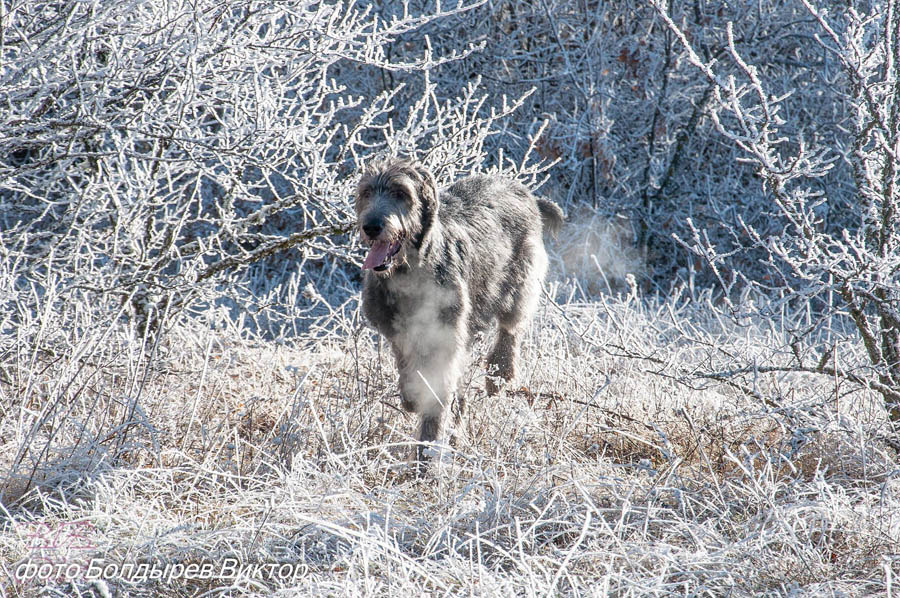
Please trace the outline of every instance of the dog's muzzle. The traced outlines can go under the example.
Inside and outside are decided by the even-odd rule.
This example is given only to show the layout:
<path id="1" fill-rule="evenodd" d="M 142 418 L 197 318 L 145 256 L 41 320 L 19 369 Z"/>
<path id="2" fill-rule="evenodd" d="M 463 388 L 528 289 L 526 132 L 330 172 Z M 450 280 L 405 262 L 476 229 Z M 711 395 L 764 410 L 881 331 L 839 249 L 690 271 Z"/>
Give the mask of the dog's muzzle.
<path id="1" fill-rule="evenodd" d="M 392 242 L 377 240 L 372 243 L 363 265 L 363 269 L 371 269 L 377 272 L 382 272 L 386 270 L 390 267 L 393 258 L 400 250 L 403 239 L 398 239 Z"/>

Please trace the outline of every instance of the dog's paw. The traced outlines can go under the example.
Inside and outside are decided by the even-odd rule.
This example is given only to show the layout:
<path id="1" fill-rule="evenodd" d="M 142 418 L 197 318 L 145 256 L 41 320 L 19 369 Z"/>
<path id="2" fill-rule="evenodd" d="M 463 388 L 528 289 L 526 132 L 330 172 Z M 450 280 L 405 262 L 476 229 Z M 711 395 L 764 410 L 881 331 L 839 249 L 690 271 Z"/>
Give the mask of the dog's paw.
<path id="1" fill-rule="evenodd" d="M 485 382 L 485 389 L 488 396 L 496 396 L 505 387 L 506 381 L 504 378 L 497 376 L 493 376 L 487 375 Z"/>

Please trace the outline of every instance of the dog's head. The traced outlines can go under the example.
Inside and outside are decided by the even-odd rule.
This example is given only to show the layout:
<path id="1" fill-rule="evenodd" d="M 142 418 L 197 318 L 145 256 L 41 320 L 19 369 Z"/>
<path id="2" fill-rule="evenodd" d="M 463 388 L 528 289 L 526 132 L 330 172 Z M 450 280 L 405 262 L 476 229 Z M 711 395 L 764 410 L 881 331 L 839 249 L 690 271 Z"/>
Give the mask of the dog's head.
<path id="1" fill-rule="evenodd" d="M 363 267 L 383 276 L 389 276 L 398 264 L 405 262 L 410 252 L 421 249 L 426 241 L 437 217 L 437 192 L 433 176 L 426 168 L 411 161 L 397 158 L 389 158 L 370 165 L 363 173 L 357 188 L 355 204 L 361 239 L 369 248 Z"/>

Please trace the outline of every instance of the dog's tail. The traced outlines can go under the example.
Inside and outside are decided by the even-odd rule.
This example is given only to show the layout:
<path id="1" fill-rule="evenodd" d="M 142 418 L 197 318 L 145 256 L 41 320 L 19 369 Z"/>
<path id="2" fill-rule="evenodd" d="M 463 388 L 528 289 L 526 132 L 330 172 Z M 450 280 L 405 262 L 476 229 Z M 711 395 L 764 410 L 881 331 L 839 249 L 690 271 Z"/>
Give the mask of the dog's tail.
<path id="1" fill-rule="evenodd" d="M 554 203 L 548 200 L 541 198 L 536 198 L 537 204 L 541 217 L 544 231 L 550 232 L 555 238 L 561 229 L 564 221 L 564 215 L 562 210 Z"/>

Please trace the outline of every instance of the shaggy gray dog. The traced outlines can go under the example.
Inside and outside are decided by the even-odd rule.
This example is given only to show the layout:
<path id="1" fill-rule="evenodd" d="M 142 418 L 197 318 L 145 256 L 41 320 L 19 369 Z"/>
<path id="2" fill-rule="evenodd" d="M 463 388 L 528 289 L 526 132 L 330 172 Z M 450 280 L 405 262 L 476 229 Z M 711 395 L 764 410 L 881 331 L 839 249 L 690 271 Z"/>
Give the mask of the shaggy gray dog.
<path id="1" fill-rule="evenodd" d="M 532 195 L 522 184 L 490 176 L 467 177 L 438 193 L 432 174 L 425 167 L 408 160 L 389 158 L 366 168 L 357 187 L 356 208 L 362 241 L 370 247 L 364 262 L 363 310 L 370 321 L 388 340 L 398 364 L 402 406 L 420 416 L 418 438 L 423 444 L 437 439 L 443 410 L 451 402 L 464 359 L 476 335 L 497 321 L 497 338 L 487 360 L 490 372 L 508 381 L 514 377 L 519 338 L 532 319 L 548 265 L 542 238 L 543 229 L 556 234 L 564 221 L 562 211 L 555 204 Z M 421 466 L 425 460 L 422 443 L 417 448 L 417 463 Z M 488 393 L 495 394 L 498 389 L 488 377 Z"/>

